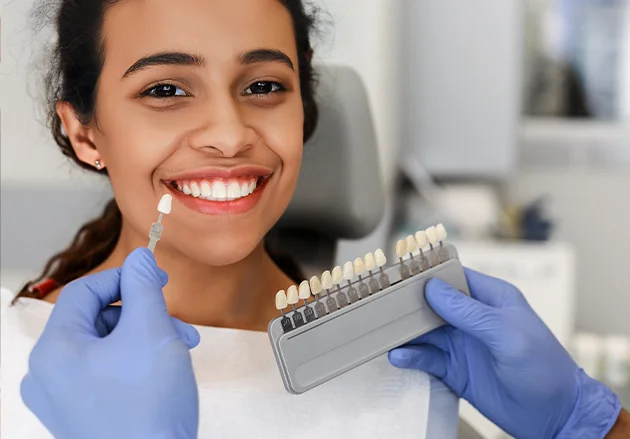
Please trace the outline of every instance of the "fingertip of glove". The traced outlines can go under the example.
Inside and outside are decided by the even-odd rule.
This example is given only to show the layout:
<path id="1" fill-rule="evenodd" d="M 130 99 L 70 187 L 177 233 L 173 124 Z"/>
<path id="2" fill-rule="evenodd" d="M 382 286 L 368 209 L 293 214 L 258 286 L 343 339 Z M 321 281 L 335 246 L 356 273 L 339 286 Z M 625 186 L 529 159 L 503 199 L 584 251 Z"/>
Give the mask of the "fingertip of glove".
<path id="1" fill-rule="evenodd" d="M 411 354 L 408 350 L 404 349 L 393 349 L 388 354 L 388 359 L 391 365 L 398 368 L 408 368 L 412 358 Z"/>
<path id="2" fill-rule="evenodd" d="M 197 329 L 190 325 L 190 329 L 186 332 L 186 339 L 187 337 L 186 343 L 189 349 L 193 349 L 199 345 L 200 341 L 200 335 Z"/>

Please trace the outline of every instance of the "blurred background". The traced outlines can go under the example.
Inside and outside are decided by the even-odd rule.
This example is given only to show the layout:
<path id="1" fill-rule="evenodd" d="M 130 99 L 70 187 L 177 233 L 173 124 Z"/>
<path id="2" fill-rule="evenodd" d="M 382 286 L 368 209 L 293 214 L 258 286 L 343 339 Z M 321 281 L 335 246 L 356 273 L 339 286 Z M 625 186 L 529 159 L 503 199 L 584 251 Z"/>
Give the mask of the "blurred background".
<path id="1" fill-rule="evenodd" d="M 385 215 L 375 231 L 363 239 L 342 241 L 337 249 L 336 260 L 345 261 L 378 247 L 393 249 L 394 240 L 440 222 L 444 223 L 465 265 L 515 283 L 563 344 L 572 351 L 582 366 L 621 392 L 627 407 L 630 403 L 630 281 L 629 277 L 630 219 L 630 0 L 360 0 L 318 0 L 322 25 L 315 52 L 318 63 L 352 66 L 365 84 L 372 113 L 386 199 Z M 2 1 L 0 54 L 2 226 L 2 285 L 13 288 L 37 272 L 50 253 L 23 246 L 15 234 L 16 220 L 5 206 L 43 186 L 64 191 L 104 188 L 107 184 L 67 164 L 43 127 L 39 102 L 35 99 L 38 73 L 31 63 L 37 55 L 38 40 L 47 38 L 45 31 L 34 37 L 26 23 L 32 0 Z M 487 438 L 504 437 L 503 433 L 462 402 L 462 414 Z M 101 197 L 83 197 L 86 218 L 96 214 L 108 194 Z M 45 248 L 60 249 L 72 236 L 61 233 L 45 237 Z M 42 227 L 49 212 L 38 211 L 36 199 L 31 199 L 31 226 Z M 80 218 L 68 230 L 73 233 L 85 218 Z"/>

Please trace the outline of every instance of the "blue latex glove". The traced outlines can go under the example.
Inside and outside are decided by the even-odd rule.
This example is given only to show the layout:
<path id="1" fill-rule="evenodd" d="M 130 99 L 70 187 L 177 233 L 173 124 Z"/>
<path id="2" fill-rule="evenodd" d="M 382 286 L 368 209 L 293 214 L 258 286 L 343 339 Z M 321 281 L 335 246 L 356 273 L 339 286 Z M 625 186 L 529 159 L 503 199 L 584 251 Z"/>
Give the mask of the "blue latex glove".
<path id="1" fill-rule="evenodd" d="M 131 252 L 120 269 L 114 269 L 81 278 L 67 285 L 62 291 L 43 333 L 31 353 L 28 373 L 21 384 L 22 399 L 55 437 L 66 439 L 132 439 L 164 438 L 191 439 L 197 437 L 199 411 L 197 386 L 193 372 L 189 350 L 199 343 L 199 335 L 195 328 L 168 315 L 162 289 L 167 281 L 166 273 L 159 269 L 151 252 L 145 248 Z M 108 306 L 122 298 L 122 307 Z"/>
<path id="2" fill-rule="evenodd" d="M 402 347 L 389 352 L 390 361 L 394 366 L 422 370 L 437 376 L 459 396 L 467 400 L 488 418 L 511 435 L 520 439 L 603 438 L 615 423 L 621 408 L 617 396 L 599 382 L 591 379 L 580 369 L 542 321 L 531 308 L 520 291 L 503 281 L 467 269 L 466 275 L 472 298 L 461 293 L 439 279 L 433 279 L 427 284 L 426 297 L 433 310 L 449 324 L 435 330 Z"/>

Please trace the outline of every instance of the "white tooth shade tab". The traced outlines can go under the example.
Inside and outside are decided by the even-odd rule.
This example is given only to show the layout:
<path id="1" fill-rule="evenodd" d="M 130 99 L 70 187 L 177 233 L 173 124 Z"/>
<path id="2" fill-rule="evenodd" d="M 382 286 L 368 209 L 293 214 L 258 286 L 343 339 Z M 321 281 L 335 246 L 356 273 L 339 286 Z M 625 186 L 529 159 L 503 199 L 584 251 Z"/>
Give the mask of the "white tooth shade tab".
<path id="1" fill-rule="evenodd" d="M 161 198 L 159 202 L 157 210 L 161 213 L 164 214 L 170 214 L 172 206 L 172 197 L 170 194 L 166 194 L 161 197 Z"/>
<path id="2" fill-rule="evenodd" d="M 369 271 L 373 270 L 376 268 L 376 264 L 374 256 L 374 254 L 370 252 L 365 255 L 364 261 L 365 263 L 365 269 Z"/>
<path id="3" fill-rule="evenodd" d="M 310 288 L 313 295 L 317 295 L 322 292 L 322 285 L 318 277 L 316 276 L 312 276 L 310 280 Z"/>
<path id="4" fill-rule="evenodd" d="M 332 280 L 333 284 L 338 285 L 343 281 L 343 272 L 341 266 L 337 266 L 333 268 L 332 273 Z"/>
<path id="5" fill-rule="evenodd" d="M 284 290 L 281 290 L 277 292 L 275 300 L 276 307 L 278 310 L 282 310 L 286 308 L 288 305 L 288 301 L 287 296 Z"/>
<path id="6" fill-rule="evenodd" d="M 299 288 L 299 298 L 303 300 L 307 299 L 311 296 L 311 292 L 308 281 L 305 280 L 300 283 Z"/>
<path id="7" fill-rule="evenodd" d="M 365 271 L 365 266 L 364 261 L 360 258 L 356 258 L 353 265 L 354 265 L 354 271 L 357 276 L 358 276 L 362 275 Z"/>
<path id="8" fill-rule="evenodd" d="M 385 265 L 386 263 L 386 258 L 384 252 L 379 248 L 374 252 L 375 260 L 377 267 L 381 267 Z"/>
<path id="9" fill-rule="evenodd" d="M 418 248 L 422 250 L 426 246 L 428 241 L 426 231 L 419 231 L 415 233 L 415 238 L 417 242 Z"/>
<path id="10" fill-rule="evenodd" d="M 441 223 L 436 226 L 437 236 L 437 240 L 440 242 L 442 242 L 446 240 L 447 238 L 447 233 L 445 228 L 443 224 Z"/>
<path id="11" fill-rule="evenodd" d="M 287 297 L 288 303 L 292 305 L 297 304 L 299 300 L 299 296 L 297 287 L 294 284 L 287 289 Z"/>
<path id="12" fill-rule="evenodd" d="M 333 286 L 333 281 L 331 273 L 328 269 L 322 273 L 321 279 L 321 283 L 323 288 L 328 290 L 332 288 Z"/>
<path id="13" fill-rule="evenodd" d="M 397 243 L 395 248 L 396 254 L 399 258 L 403 258 L 407 252 L 407 248 L 406 241 L 404 240 L 399 240 Z"/>
<path id="14" fill-rule="evenodd" d="M 417 250 L 417 243 L 414 237 L 415 236 L 409 235 L 406 239 L 407 252 L 410 253 L 412 253 Z"/>
<path id="15" fill-rule="evenodd" d="M 438 243 L 437 232 L 436 228 L 434 226 L 430 227 L 426 230 L 427 239 L 431 245 L 435 245 Z"/>
<path id="16" fill-rule="evenodd" d="M 343 276 L 345 280 L 350 281 L 354 278 L 354 267 L 352 262 L 349 261 L 344 264 L 343 271 Z"/>

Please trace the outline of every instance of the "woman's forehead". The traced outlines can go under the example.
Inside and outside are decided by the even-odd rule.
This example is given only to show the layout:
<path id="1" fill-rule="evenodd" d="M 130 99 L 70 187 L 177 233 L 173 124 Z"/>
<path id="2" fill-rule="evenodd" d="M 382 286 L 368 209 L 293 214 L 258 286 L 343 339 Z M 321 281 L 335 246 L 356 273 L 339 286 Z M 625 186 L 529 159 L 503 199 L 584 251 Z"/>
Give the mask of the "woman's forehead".
<path id="1" fill-rule="evenodd" d="M 197 53 L 219 63 L 221 58 L 234 59 L 238 54 L 261 48 L 270 48 L 285 52 L 297 66 L 295 43 L 292 20 L 288 11 L 279 0 L 176 0 L 125 0 L 118 2 L 107 11 L 103 25 L 106 58 L 111 61 L 114 56 L 119 62 L 132 64 L 140 57 L 152 53 L 168 50 L 178 50 Z"/>

